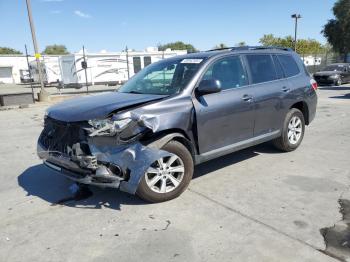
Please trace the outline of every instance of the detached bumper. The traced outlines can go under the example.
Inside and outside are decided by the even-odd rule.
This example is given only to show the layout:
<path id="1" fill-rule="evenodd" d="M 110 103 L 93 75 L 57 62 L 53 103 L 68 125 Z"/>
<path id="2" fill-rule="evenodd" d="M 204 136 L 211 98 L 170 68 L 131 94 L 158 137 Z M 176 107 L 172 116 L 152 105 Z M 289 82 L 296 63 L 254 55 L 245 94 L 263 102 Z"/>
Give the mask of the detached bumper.
<path id="1" fill-rule="evenodd" d="M 114 175 L 108 171 L 106 166 L 100 165 L 97 169 L 93 169 L 83 168 L 77 163 L 73 161 L 67 156 L 65 156 L 56 152 L 51 152 L 46 149 L 38 142 L 37 149 L 37 153 L 39 157 L 43 160 L 45 165 L 50 168 L 60 173 L 66 177 L 74 181 L 84 184 L 89 184 L 97 186 L 104 187 L 119 188 L 120 182 L 125 179 L 121 176 Z M 122 175 L 121 173 L 117 175 Z"/>
<path id="2" fill-rule="evenodd" d="M 57 151 L 51 151 L 46 148 L 40 143 L 40 138 L 37 147 L 37 155 L 43 160 L 45 165 L 72 180 L 80 183 L 103 187 L 118 188 L 122 191 L 135 194 L 141 179 L 151 164 L 163 157 L 170 157 L 174 155 L 155 147 L 145 146 L 138 142 L 127 145 L 115 145 L 113 138 L 106 139 L 91 139 L 88 144 L 92 155 L 88 156 L 80 155 L 78 160 Z"/>

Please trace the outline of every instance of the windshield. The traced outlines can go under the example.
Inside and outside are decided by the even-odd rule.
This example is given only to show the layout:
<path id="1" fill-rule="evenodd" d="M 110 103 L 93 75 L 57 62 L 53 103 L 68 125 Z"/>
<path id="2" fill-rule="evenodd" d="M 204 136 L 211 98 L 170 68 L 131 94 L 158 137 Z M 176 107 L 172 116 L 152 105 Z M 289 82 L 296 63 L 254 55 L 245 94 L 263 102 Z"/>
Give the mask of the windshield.
<path id="1" fill-rule="evenodd" d="M 344 70 L 344 66 L 342 65 L 331 65 L 326 67 L 325 67 L 324 71 L 342 71 Z"/>
<path id="2" fill-rule="evenodd" d="M 180 92 L 189 82 L 197 71 L 204 59 L 179 59 L 175 60 L 165 60 L 151 65 L 145 68 L 133 77 L 118 90 L 118 92 L 127 93 L 147 94 L 170 95 Z"/>

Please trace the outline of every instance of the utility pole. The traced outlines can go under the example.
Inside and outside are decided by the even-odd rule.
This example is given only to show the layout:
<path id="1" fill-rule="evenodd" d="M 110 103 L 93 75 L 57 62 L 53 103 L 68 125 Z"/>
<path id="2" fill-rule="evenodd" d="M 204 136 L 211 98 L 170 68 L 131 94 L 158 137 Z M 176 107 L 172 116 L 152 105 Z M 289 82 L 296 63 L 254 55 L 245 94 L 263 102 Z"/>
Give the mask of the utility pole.
<path id="1" fill-rule="evenodd" d="M 33 101 L 35 104 L 35 98 L 34 91 L 33 87 L 32 78 L 30 67 L 29 59 L 28 56 L 27 45 L 25 45 L 25 50 L 27 63 L 29 76 L 30 86 L 31 86 L 32 94 Z"/>
<path id="2" fill-rule="evenodd" d="M 40 92 L 38 95 L 38 100 L 41 101 L 48 101 L 49 99 L 49 95 L 47 91 L 45 90 L 44 85 L 42 72 L 40 60 L 41 55 L 40 54 L 38 50 L 38 46 L 36 38 L 34 23 L 33 21 L 31 8 L 31 4 L 30 0 L 26 0 L 27 9 L 29 22 L 30 26 L 33 43 L 35 54 L 35 55 L 37 66 L 39 73 L 39 77 L 41 88 Z"/>
<path id="3" fill-rule="evenodd" d="M 84 63 L 83 61 L 82 66 L 84 68 L 85 74 L 86 85 L 87 93 L 89 93 L 88 86 L 87 71 L 87 65 L 85 53 L 85 48 L 83 44 L 83 59 Z"/>
<path id="4" fill-rule="evenodd" d="M 294 14 L 290 16 L 292 17 L 291 18 L 295 19 L 295 27 L 294 42 L 294 50 L 296 53 L 297 49 L 297 37 L 298 23 L 298 19 L 300 19 L 303 17 L 299 14 Z"/>

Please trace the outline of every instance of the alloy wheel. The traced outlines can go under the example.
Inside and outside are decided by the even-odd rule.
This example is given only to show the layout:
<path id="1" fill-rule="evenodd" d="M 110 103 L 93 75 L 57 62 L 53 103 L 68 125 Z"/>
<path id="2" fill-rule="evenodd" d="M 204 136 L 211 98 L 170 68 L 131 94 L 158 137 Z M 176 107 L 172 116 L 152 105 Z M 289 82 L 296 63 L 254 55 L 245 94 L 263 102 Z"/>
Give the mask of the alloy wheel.
<path id="1" fill-rule="evenodd" d="M 298 143 L 302 135 L 302 123 L 301 119 L 297 116 L 293 116 L 290 121 L 288 127 L 288 139 L 290 143 L 294 145 Z"/>
<path id="2" fill-rule="evenodd" d="M 184 177 L 185 168 L 183 162 L 177 155 L 172 155 L 174 156 L 160 158 L 151 165 L 146 172 L 145 177 L 146 183 L 149 188 L 153 191 L 157 193 L 168 193 L 172 191 L 177 188 L 180 184 Z"/>

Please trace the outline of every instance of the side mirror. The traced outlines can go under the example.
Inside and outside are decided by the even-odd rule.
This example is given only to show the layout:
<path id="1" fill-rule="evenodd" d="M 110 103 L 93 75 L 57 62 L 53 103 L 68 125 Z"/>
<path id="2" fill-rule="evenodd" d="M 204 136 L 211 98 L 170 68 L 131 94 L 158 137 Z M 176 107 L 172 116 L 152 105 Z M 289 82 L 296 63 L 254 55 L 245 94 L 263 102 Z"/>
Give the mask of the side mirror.
<path id="1" fill-rule="evenodd" d="M 217 93 L 221 91 L 221 83 L 219 80 L 211 79 L 209 80 L 202 80 L 196 90 L 199 95 L 203 95 L 208 94 Z"/>

